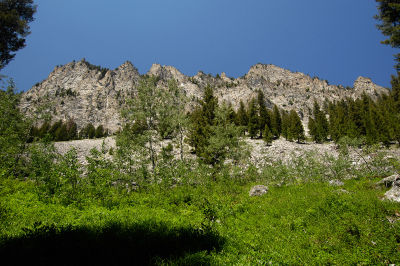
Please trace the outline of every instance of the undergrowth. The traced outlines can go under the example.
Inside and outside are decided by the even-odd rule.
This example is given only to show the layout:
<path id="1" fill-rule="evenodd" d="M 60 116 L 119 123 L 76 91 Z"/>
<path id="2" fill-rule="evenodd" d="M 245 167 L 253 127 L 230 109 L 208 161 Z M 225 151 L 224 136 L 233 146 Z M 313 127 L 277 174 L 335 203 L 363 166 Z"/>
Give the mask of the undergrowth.
<path id="1" fill-rule="evenodd" d="M 400 224 L 389 222 L 388 217 L 397 217 L 400 212 L 400 204 L 380 200 L 385 188 L 377 188 L 374 184 L 382 177 L 397 171 L 397 164 L 379 155 L 379 162 L 371 161 L 369 167 L 349 164 L 344 157 L 330 157 L 316 158 L 311 153 L 302 158 L 294 158 L 290 165 L 278 162 L 260 169 L 251 166 L 244 170 L 239 167 L 226 165 L 217 172 L 203 165 L 176 163 L 173 168 L 165 166 L 159 173 L 164 178 L 157 178 L 158 182 L 143 180 L 130 187 L 107 181 L 107 177 L 114 176 L 113 170 L 97 161 L 95 169 L 89 167 L 91 179 L 85 180 L 66 179 L 50 193 L 40 186 L 45 185 L 42 180 L 33 179 L 19 180 L 12 178 L 2 178 L 0 182 L 0 257 L 18 266 L 28 262 L 32 265 L 143 264 L 220 265 L 235 264 L 242 265 L 265 264 L 386 264 L 400 263 Z M 259 197 L 250 197 L 248 191 L 255 184 L 269 185 L 268 193 Z M 73 165 L 74 161 L 70 153 L 63 162 L 63 178 L 78 174 L 68 164 Z M 332 186 L 326 181 L 339 178 L 345 184 L 340 187 Z M 115 180 L 124 180 L 118 175 Z M 65 195 L 72 195 L 69 201 Z"/>

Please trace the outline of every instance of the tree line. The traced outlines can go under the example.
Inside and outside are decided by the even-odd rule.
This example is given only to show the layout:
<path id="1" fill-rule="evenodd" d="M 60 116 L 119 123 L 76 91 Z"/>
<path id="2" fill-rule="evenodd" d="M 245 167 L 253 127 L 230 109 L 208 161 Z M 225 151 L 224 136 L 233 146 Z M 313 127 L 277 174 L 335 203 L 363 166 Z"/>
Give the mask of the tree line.
<path id="1" fill-rule="evenodd" d="M 47 121 L 43 122 L 41 126 L 34 125 L 30 128 L 29 137 L 27 141 L 29 143 L 47 138 L 52 141 L 65 141 L 83 139 L 89 139 L 100 138 L 104 137 L 108 135 L 107 130 L 104 129 L 103 124 L 96 127 L 91 123 L 89 123 L 83 128 L 78 132 L 78 128 L 76 123 L 73 119 L 69 119 L 65 121 L 59 120 L 52 124 Z"/>

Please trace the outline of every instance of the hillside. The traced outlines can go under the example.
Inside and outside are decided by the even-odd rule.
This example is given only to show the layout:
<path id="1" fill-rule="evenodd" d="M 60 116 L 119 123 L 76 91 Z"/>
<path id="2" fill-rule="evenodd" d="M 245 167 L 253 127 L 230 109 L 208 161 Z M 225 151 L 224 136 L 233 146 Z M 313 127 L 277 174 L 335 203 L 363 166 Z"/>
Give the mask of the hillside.
<path id="1" fill-rule="evenodd" d="M 79 130 L 90 122 L 95 126 L 102 125 L 111 132 L 117 131 L 121 126 L 120 109 L 130 97 L 134 96 L 139 82 L 143 77 L 130 62 L 126 62 L 114 70 L 105 69 L 91 64 L 83 59 L 78 62 L 73 62 L 55 68 L 48 78 L 38 83 L 29 90 L 23 94 L 20 108 L 26 114 L 31 115 L 47 113 L 52 116 L 52 121 L 72 119 L 77 123 Z M 266 96 L 267 106 L 272 107 L 274 103 L 279 107 L 287 110 L 294 109 L 298 112 L 304 124 L 308 121 L 309 111 L 315 98 L 320 104 L 326 99 L 333 101 L 348 97 L 357 98 L 364 92 L 374 98 L 379 94 L 388 92 L 388 90 L 373 83 L 369 78 L 359 77 L 352 88 L 345 88 L 340 85 L 329 85 L 327 81 L 298 72 L 294 72 L 272 65 L 257 64 L 251 67 L 247 74 L 238 78 L 229 78 L 223 73 L 215 77 L 200 71 L 193 77 L 186 76 L 172 66 L 163 66 L 154 64 L 146 74 L 159 77 L 158 86 L 165 87 L 170 79 L 177 79 L 179 86 L 193 102 L 202 97 L 205 85 L 209 84 L 215 88 L 214 92 L 220 102 L 224 101 L 230 103 L 236 108 L 241 100 L 245 103 L 256 95 L 257 90 L 262 90 Z"/>

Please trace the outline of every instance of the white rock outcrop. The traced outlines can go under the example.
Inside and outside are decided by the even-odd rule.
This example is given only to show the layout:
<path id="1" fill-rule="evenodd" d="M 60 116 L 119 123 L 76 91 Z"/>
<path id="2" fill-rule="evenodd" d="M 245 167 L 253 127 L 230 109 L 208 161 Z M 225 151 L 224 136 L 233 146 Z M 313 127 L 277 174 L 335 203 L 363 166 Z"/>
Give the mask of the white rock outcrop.
<path id="1" fill-rule="evenodd" d="M 117 131 L 123 123 L 119 114 L 127 99 L 135 96 L 137 86 L 142 78 L 138 71 L 130 62 L 126 62 L 113 71 L 92 65 L 83 59 L 78 62 L 72 62 L 54 69 L 47 79 L 37 84 L 23 94 L 20 106 L 22 111 L 32 116 L 45 115 L 51 115 L 52 121 L 74 119 L 78 126 L 78 130 L 91 123 L 95 126 L 102 125 L 111 132 Z M 169 79 L 175 79 L 191 101 L 195 103 L 202 97 L 205 86 L 210 85 L 215 88 L 214 92 L 220 103 L 224 101 L 232 104 L 234 108 L 238 108 L 240 100 L 246 104 L 251 98 L 256 96 L 258 89 L 264 92 L 267 106 L 272 108 L 275 103 L 278 107 L 288 110 L 293 109 L 298 111 L 305 125 L 308 120 L 308 110 L 313 107 L 314 98 L 321 104 L 326 98 L 332 101 L 342 99 L 346 97 L 357 98 L 364 92 L 373 97 L 381 93 L 387 93 L 388 90 L 374 84 L 370 79 L 361 77 L 356 80 L 353 88 L 345 88 L 341 86 L 329 85 L 327 81 L 298 72 L 294 72 L 272 65 L 257 64 L 251 67 L 248 73 L 242 77 L 236 78 L 230 78 L 224 73 L 215 77 L 200 71 L 194 77 L 188 77 L 172 66 L 162 66 L 154 63 L 147 74 L 159 77 L 158 87 L 166 87 Z M 193 107 L 193 103 L 188 106 Z"/>

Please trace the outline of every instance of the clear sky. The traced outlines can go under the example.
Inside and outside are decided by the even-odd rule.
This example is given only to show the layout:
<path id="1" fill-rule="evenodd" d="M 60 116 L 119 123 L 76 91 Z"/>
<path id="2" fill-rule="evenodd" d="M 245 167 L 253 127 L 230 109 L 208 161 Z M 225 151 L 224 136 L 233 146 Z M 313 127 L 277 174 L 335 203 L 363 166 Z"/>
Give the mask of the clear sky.
<path id="1" fill-rule="evenodd" d="M 390 87 L 390 75 L 395 73 L 393 55 L 399 51 L 379 43 L 385 38 L 375 27 L 376 21 L 372 18 L 377 12 L 375 0 L 238 0 L 54 0 L 34 0 L 38 7 L 35 20 L 31 25 L 31 34 L 27 39 L 27 47 L 17 52 L 15 59 L 1 72 L 13 78 L 20 90 L 27 90 L 37 82 L 46 78 L 56 65 L 60 65 L 83 58 L 92 63 L 113 69 L 129 59 L 142 73 L 147 72 L 153 63 L 174 66 L 186 75 L 195 75 L 199 70 L 214 74 L 225 72 L 229 76 L 237 77 L 247 73 L 250 67 L 257 63 L 273 64 L 294 71 L 298 71 L 327 80 L 332 84 L 352 85 L 357 76 L 368 76 L 377 84 Z"/>

